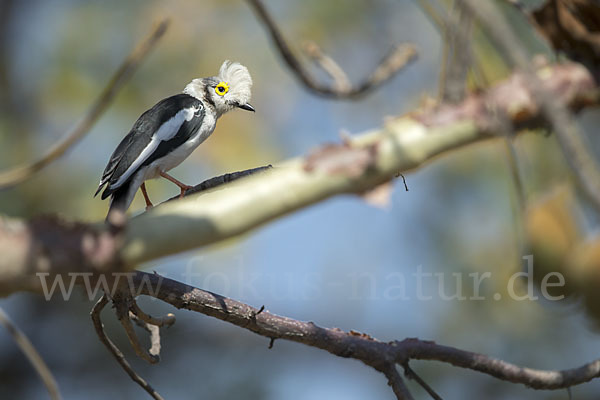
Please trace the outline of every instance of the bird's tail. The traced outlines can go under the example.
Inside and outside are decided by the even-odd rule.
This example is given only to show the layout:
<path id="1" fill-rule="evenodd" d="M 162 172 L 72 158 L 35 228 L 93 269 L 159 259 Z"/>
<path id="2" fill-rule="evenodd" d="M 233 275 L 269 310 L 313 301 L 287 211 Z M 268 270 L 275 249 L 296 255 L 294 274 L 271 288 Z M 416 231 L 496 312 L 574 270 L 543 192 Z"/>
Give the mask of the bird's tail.
<path id="1" fill-rule="evenodd" d="M 106 221 L 108 221 L 110 216 L 113 212 L 117 211 L 124 214 L 129 206 L 131 202 L 130 196 L 131 182 L 126 182 L 114 192 L 112 193 L 110 203 L 109 209 L 106 217 Z"/>

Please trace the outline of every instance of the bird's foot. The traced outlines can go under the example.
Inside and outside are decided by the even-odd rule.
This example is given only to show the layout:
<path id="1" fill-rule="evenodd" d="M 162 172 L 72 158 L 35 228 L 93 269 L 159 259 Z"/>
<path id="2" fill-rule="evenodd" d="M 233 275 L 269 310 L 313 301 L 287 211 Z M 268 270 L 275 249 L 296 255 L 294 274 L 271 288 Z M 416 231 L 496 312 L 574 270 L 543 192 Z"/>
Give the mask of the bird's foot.
<path id="1" fill-rule="evenodd" d="M 185 185 L 184 186 L 180 186 L 180 188 L 181 192 L 179 197 L 180 199 L 183 198 L 188 190 L 193 189 L 193 186 Z"/>
<path id="2" fill-rule="evenodd" d="M 146 210 L 147 211 L 153 208 L 153 205 L 147 193 L 146 187 L 145 186 L 145 182 L 141 184 L 140 188 L 142 192 L 146 205 L 145 211 Z"/>
<path id="3" fill-rule="evenodd" d="M 181 192 L 179 198 L 183 198 L 185 195 L 186 191 L 193 188 L 193 186 L 190 186 L 183 183 L 165 172 L 161 171 L 159 176 L 161 176 L 177 185 L 180 189 Z"/>

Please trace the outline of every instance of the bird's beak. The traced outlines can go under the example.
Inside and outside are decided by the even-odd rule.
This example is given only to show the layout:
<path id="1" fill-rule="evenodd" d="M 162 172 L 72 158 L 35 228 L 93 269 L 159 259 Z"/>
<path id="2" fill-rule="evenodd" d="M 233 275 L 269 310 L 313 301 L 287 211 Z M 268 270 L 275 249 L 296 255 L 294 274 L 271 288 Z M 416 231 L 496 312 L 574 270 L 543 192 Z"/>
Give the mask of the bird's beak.
<path id="1" fill-rule="evenodd" d="M 248 103 L 245 104 L 236 106 L 238 107 L 238 108 L 249 111 L 255 112 L 255 110 L 253 106 Z"/>

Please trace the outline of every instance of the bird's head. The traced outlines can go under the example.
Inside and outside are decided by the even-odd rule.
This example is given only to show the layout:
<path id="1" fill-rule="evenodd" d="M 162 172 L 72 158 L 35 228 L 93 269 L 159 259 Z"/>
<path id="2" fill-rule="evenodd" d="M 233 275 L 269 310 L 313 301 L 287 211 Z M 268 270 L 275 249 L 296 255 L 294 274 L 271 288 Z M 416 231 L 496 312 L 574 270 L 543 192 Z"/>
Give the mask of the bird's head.
<path id="1" fill-rule="evenodd" d="M 254 108 L 248 103 L 251 97 L 251 93 L 252 79 L 246 67 L 236 62 L 225 61 L 221 67 L 218 76 L 193 80 L 184 90 L 183 92 L 203 100 L 210 104 L 214 105 L 216 111 L 219 116 L 235 108 L 239 108 L 250 111 L 254 111 Z"/>

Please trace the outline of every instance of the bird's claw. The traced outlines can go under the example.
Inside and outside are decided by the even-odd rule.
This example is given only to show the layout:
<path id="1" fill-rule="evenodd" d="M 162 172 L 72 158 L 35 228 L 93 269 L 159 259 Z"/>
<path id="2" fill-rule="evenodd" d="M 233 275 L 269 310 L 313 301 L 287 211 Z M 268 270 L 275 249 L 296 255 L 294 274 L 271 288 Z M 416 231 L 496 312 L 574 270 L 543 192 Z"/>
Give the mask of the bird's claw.
<path id="1" fill-rule="evenodd" d="M 181 199 L 182 198 L 185 196 L 188 190 L 193 189 L 193 186 L 189 186 L 187 185 L 183 187 L 180 187 L 181 191 L 179 198 Z"/>

